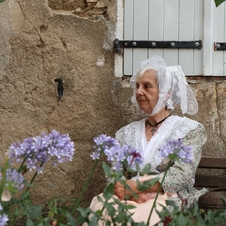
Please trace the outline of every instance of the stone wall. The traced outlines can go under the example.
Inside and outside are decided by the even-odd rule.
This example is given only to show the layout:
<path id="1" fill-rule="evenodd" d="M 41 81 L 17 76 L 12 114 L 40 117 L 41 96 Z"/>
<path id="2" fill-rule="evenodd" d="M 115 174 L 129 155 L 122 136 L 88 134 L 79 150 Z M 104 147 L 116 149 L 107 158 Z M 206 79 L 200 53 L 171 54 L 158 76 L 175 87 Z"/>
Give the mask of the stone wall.
<path id="1" fill-rule="evenodd" d="M 103 133 L 114 136 L 115 131 L 125 124 L 143 117 L 130 103 L 131 90 L 128 86 L 128 78 L 115 78 L 114 73 L 114 56 L 112 50 L 112 41 L 117 37 L 114 37 L 114 27 L 116 20 L 116 1 L 108 0 L 82 0 L 78 1 L 64 0 L 7 0 L 0 4 L 1 21 L 0 26 L 0 89 L 1 93 L 0 104 L 0 155 L 2 159 L 6 150 L 12 142 L 21 141 L 25 138 L 55 129 L 63 133 L 68 133 L 75 143 L 76 152 L 73 161 L 68 164 L 62 164 L 55 168 L 49 164 L 44 169 L 43 174 L 39 175 L 35 183 L 36 187 L 33 192 L 36 202 L 45 202 L 48 198 L 58 195 L 66 197 L 76 197 L 81 190 L 92 167 L 92 162 L 90 155 L 93 150 L 93 138 Z M 208 140 L 204 148 L 204 154 L 212 156 L 225 156 L 226 135 L 225 128 L 226 85 L 224 80 L 219 81 L 188 78 L 200 104 L 200 110 L 198 114 L 192 117 L 205 125 L 208 135 Z M 86 205 L 93 196 L 101 191 L 105 182 L 100 166 L 96 172 L 84 201 Z M 58 101 L 57 84 L 54 80 L 60 77 L 64 80 L 64 93 L 62 99 Z"/>
<path id="2" fill-rule="evenodd" d="M 59 195 L 75 197 L 80 191 L 92 167 L 92 162 L 90 155 L 93 150 L 93 138 L 98 135 L 104 133 L 111 135 L 123 124 L 118 119 L 121 115 L 114 92 L 117 83 L 120 88 L 120 83 L 114 77 L 113 65 L 112 40 L 108 40 L 108 34 L 115 23 L 109 20 L 112 8 L 109 2 L 109 13 L 106 13 L 106 5 L 104 14 L 94 18 L 77 15 L 73 13 L 77 8 L 88 7 L 89 3 L 75 1 L 74 8 L 55 8 L 52 2 L 31 0 L 7 0 L 0 4 L 1 21 L 0 26 L 0 40 L 1 44 L 0 55 L 0 89 L 1 93 L 0 104 L 0 138 L 1 160 L 10 143 L 20 141 L 27 137 L 39 135 L 43 131 L 48 132 L 55 128 L 62 133 L 68 133 L 75 143 L 76 150 L 73 162 L 66 164 L 62 164 L 55 168 L 50 165 L 46 166 L 42 175 L 39 175 L 36 185 L 39 189 L 34 192 L 37 201 L 42 202 L 54 195 Z M 58 101 L 57 84 L 54 80 L 60 77 L 64 80 L 64 91 L 62 99 Z M 100 189 L 98 185 L 104 184 L 104 179 L 100 177 L 92 181 L 100 182 L 90 189 L 90 196 L 94 195 Z M 95 175 L 102 175 L 101 171 Z"/>

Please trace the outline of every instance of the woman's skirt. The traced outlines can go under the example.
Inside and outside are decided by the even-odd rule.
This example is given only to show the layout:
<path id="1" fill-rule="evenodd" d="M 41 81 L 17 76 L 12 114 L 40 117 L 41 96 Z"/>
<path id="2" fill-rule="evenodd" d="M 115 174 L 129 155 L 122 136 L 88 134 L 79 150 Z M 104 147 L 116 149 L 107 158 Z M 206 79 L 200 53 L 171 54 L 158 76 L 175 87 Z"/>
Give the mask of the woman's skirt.
<path id="1" fill-rule="evenodd" d="M 121 200 L 121 202 L 134 206 L 134 208 L 129 210 L 128 211 L 132 214 L 132 218 L 136 223 L 143 222 L 146 224 L 148 220 L 154 201 L 153 195 L 152 193 L 152 198 L 142 203 L 138 203 L 134 201 L 126 200 L 127 201 Z M 168 198 L 173 196 L 168 196 L 167 193 L 162 193 L 164 194 L 159 194 L 159 195 L 156 201 L 156 206 L 153 211 L 151 217 L 149 221 L 149 225 L 151 226 L 159 222 L 161 220 L 156 212 L 156 210 L 160 211 L 162 210 L 162 206 L 166 206 L 166 202 L 165 202 Z M 103 206 L 103 202 L 98 200 L 98 196 L 103 200 L 104 200 L 103 193 L 99 195 L 94 197 L 91 202 L 90 207 L 92 211 L 95 211 L 102 210 Z M 113 198 L 119 199 L 118 198 L 117 196 L 113 196 L 109 201 L 108 199 L 108 203 L 114 203 L 113 205 L 117 211 L 117 205 L 114 200 Z M 102 216 L 103 214 L 104 219 L 106 219 L 110 220 L 110 218 L 106 212 L 106 210 L 104 210 Z M 98 225 L 105 225 L 103 220 L 98 221 Z M 86 222 L 83 226 L 87 225 Z M 126 225 L 130 225 L 129 223 Z"/>

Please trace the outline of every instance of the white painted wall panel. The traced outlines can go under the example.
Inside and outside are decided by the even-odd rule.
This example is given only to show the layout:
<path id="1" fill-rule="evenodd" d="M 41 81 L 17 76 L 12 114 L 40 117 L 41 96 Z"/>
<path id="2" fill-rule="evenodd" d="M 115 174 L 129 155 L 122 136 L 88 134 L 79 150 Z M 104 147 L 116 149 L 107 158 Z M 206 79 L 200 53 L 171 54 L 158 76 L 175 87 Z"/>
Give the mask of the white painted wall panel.
<path id="1" fill-rule="evenodd" d="M 179 20 L 179 16 L 178 12 L 179 8 L 179 0 L 166 0 L 164 6 L 164 13 L 163 17 L 164 17 L 164 41 L 178 40 L 179 38 L 178 30 Z M 172 50 L 170 49 L 164 49 L 164 58 L 166 62 L 169 66 L 178 64 L 178 60 L 179 52 L 177 49 Z"/>
<path id="2" fill-rule="evenodd" d="M 148 0 L 134 0 L 134 40 L 148 40 L 148 23 L 149 19 L 148 6 Z M 147 58 L 148 56 L 147 54 L 148 50 L 146 49 L 136 49 L 136 47 L 133 51 L 133 71 L 136 72 L 139 66 L 139 62 Z"/>
<path id="3" fill-rule="evenodd" d="M 206 75 L 212 75 L 213 61 L 213 46 L 212 46 L 214 41 L 213 40 L 213 18 L 215 6 L 213 1 L 211 0 L 205 0 L 204 3 L 204 26 L 203 31 L 204 35 L 203 40 L 203 74 Z"/>
<path id="4" fill-rule="evenodd" d="M 198 1 L 194 1 L 194 16 L 195 20 L 194 27 L 194 40 L 203 40 L 203 26 L 204 10 L 204 0 L 200 0 Z M 194 67 L 193 75 L 202 75 L 203 73 L 203 50 L 194 50 L 194 60 L 193 58 L 194 64 L 193 63 Z"/>
<path id="5" fill-rule="evenodd" d="M 134 20 L 133 9 L 134 3 L 133 5 L 133 0 L 124 0 L 124 40 L 133 40 L 133 26 Z M 133 71 L 133 66 L 132 61 L 133 63 L 133 50 L 131 49 L 124 49 L 124 58 L 123 62 L 124 68 L 124 75 L 132 75 Z"/>
<path id="6" fill-rule="evenodd" d="M 218 7 L 214 9 L 214 14 L 213 18 L 214 22 L 213 31 L 213 38 L 214 42 L 224 42 L 224 19 L 223 21 L 224 15 L 224 7 L 222 6 L 223 7 Z M 223 57 L 224 51 L 213 51 L 213 75 L 218 75 L 222 74 L 223 70 Z"/>
<path id="7" fill-rule="evenodd" d="M 190 0 L 190 4 L 187 4 L 187 1 L 182 1 L 180 2 L 179 13 L 179 25 L 178 23 L 179 31 L 179 41 L 189 41 L 194 40 L 194 26 L 195 22 L 194 11 L 194 0 Z M 186 75 L 193 75 L 194 73 L 194 50 L 192 49 L 181 49 L 179 52 L 179 58 L 178 63 L 182 68 Z"/>
<path id="8" fill-rule="evenodd" d="M 163 28 L 164 22 L 163 24 L 164 6 L 164 0 L 149 0 L 149 37 L 148 35 L 149 39 L 148 40 L 158 41 L 164 39 L 163 32 Z M 158 55 L 163 57 L 163 49 L 149 49 L 148 52 L 148 57 L 155 55 Z"/>

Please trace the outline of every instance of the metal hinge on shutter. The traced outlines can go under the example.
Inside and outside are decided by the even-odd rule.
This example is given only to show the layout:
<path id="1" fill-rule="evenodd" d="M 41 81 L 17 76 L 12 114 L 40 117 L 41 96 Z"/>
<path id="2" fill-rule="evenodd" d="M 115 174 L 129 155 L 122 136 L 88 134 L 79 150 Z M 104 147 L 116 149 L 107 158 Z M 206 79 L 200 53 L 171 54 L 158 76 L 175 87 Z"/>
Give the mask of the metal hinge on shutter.
<path id="1" fill-rule="evenodd" d="M 226 50 L 226 43 L 222 42 L 215 42 L 214 45 L 214 50 L 217 51 L 222 50 Z"/>
<path id="2" fill-rule="evenodd" d="M 141 41 L 123 40 L 115 39 L 113 42 L 113 49 L 114 53 L 122 53 L 122 49 L 127 48 L 150 48 L 157 49 L 155 48 L 170 49 L 199 49 L 199 51 L 202 47 L 202 42 L 201 40 L 193 41 Z"/>

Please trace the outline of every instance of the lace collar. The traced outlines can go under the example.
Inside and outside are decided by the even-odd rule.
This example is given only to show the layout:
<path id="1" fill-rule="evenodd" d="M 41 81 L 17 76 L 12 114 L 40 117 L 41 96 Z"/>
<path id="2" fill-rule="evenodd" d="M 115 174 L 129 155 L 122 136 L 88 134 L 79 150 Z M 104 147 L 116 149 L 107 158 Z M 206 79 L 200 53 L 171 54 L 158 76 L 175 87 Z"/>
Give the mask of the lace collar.
<path id="1" fill-rule="evenodd" d="M 143 168 L 146 164 L 151 163 L 152 169 L 153 170 L 161 163 L 162 159 L 162 157 L 161 157 L 158 149 L 165 143 L 169 140 L 176 139 L 180 139 L 185 137 L 188 132 L 197 128 L 198 124 L 199 123 L 195 121 L 184 117 L 175 116 L 171 116 L 165 120 L 159 128 L 151 139 L 147 143 L 146 139 L 145 128 L 145 123 L 146 119 L 141 120 L 140 135 L 137 137 L 139 138 L 141 143 L 141 147 L 143 151 L 144 157 L 144 159 Z"/>

